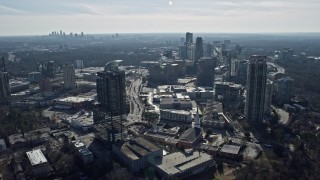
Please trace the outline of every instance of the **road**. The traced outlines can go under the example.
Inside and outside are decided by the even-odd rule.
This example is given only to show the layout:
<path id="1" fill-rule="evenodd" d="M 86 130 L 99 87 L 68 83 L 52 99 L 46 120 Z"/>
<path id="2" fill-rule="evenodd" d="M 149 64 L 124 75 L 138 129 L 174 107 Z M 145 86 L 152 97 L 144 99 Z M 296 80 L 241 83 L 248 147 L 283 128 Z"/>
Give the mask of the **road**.
<path id="1" fill-rule="evenodd" d="M 128 123 L 131 123 L 141 121 L 142 117 L 143 109 L 144 111 L 144 106 L 140 100 L 139 97 L 143 77 L 145 77 L 147 72 L 140 69 L 138 69 L 135 74 L 129 77 L 131 82 L 130 86 L 127 89 L 127 97 L 130 104 L 130 112 L 127 117 Z"/>
<path id="2" fill-rule="evenodd" d="M 278 71 L 276 72 L 270 72 L 270 75 L 273 76 L 277 75 L 278 74 L 285 74 L 285 69 L 282 67 L 274 63 L 270 62 L 269 62 L 266 64 L 273 67 Z"/>

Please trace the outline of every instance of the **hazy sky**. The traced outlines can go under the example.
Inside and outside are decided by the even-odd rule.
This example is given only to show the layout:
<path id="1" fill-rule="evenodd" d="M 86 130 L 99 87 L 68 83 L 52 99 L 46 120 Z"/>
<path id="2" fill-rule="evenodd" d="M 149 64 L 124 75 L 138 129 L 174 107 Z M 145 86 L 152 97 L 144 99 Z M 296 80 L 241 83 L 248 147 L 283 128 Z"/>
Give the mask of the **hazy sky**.
<path id="1" fill-rule="evenodd" d="M 196 32 L 320 32 L 320 0 L 170 0 L 172 1 L 164 0 L 0 0 L 0 36 L 7 35 L 28 35 L 47 34 L 54 30 L 62 30 L 66 32 L 103 33 L 146 32 L 183 32 L 187 31 Z"/>

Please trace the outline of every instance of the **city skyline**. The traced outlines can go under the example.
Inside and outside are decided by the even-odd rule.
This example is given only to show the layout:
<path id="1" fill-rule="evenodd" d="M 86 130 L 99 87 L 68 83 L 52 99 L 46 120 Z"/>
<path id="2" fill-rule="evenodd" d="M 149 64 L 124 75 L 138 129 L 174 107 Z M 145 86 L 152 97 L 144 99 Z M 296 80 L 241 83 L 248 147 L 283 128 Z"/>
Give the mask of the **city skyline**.
<path id="1" fill-rule="evenodd" d="M 197 2 L 189 0 L 157 0 L 151 1 L 141 0 L 137 2 L 127 0 L 117 1 L 108 1 L 97 0 L 88 2 L 83 0 L 72 0 L 67 2 L 60 0 L 56 1 L 44 0 L 23 1 L 11 0 L 4 0 L 0 5 L 0 22 L 2 25 L 0 32 L 0 36 L 21 35 L 42 35 L 50 33 L 54 29 L 68 32 L 103 33 L 136 33 L 183 32 L 186 30 L 193 32 L 224 32 L 229 33 L 233 32 L 246 33 L 290 32 L 320 32 L 320 26 L 316 19 L 320 14 L 318 10 L 320 6 L 320 2 L 316 0 L 299 1 L 297 0 L 292 1 L 286 0 L 279 1 L 271 0 L 263 0 L 255 1 L 251 0 L 243 1 L 234 0 L 220 1 L 198 0 Z"/>

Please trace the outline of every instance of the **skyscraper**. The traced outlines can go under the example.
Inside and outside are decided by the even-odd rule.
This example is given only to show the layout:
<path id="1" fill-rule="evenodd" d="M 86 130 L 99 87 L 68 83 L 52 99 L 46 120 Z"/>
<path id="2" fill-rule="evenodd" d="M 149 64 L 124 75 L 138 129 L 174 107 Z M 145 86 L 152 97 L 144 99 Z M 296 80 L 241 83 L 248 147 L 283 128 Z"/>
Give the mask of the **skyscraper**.
<path id="1" fill-rule="evenodd" d="M 106 112 L 107 112 L 113 115 L 120 115 L 125 114 L 126 97 L 125 76 L 125 72 L 124 70 L 120 70 L 118 69 L 118 65 L 123 61 L 121 60 L 116 60 L 110 62 L 106 64 L 105 69 L 106 70 L 102 72 L 98 72 L 98 76 L 96 81 L 97 83 L 97 99 L 100 104 L 105 108 Z"/>
<path id="2" fill-rule="evenodd" d="M 275 84 L 275 101 L 280 105 L 290 102 L 292 95 L 293 83 L 293 79 L 291 77 L 287 76 L 288 77 L 284 77 L 277 80 Z"/>
<path id="3" fill-rule="evenodd" d="M 246 60 L 240 60 L 242 61 L 238 61 L 238 63 L 236 73 L 236 82 L 242 85 L 246 85 L 247 79 L 248 62 L 247 60 Z"/>
<path id="4" fill-rule="evenodd" d="M 186 42 L 187 46 L 188 44 L 192 44 L 193 42 L 193 33 L 187 32 L 186 35 Z"/>
<path id="5" fill-rule="evenodd" d="M 256 125 L 260 123 L 262 123 L 264 115 L 265 107 L 265 100 L 266 84 L 267 78 L 266 80 L 267 69 L 266 60 L 266 56 L 264 56 L 254 55 L 250 57 L 248 71 L 247 79 L 246 98 L 245 112 L 245 116 L 249 124 Z"/>
<path id="6" fill-rule="evenodd" d="M 54 61 L 50 61 L 48 62 L 44 62 L 38 63 L 38 68 L 37 66 L 38 72 L 41 72 L 42 76 L 49 77 L 49 78 L 53 78 L 55 77 L 57 73 L 58 66 Z"/>
<path id="7" fill-rule="evenodd" d="M 212 58 L 202 58 L 198 61 L 197 66 L 197 86 L 200 86 L 213 87 L 214 81 L 214 71 L 216 59 Z"/>
<path id="8" fill-rule="evenodd" d="M 1 57 L 1 62 L 0 77 L 0 105 L 4 105 L 9 103 L 10 93 L 9 77 L 5 67 L 4 57 Z"/>
<path id="9" fill-rule="evenodd" d="M 196 40 L 195 54 L 195 58 L 194 59 L 196 63 L 200 58 L 204 57 L 203 56 L 203 44 L 202 39 L 201 37 L 197 37 Z"/>
<path id="10" fill-rule="evenodd" d="M 265 100 L 265 115 L 270 115 L 271 111 L 272 93 L 273 95 L 273 83 L 272 81 L 268 79 L 266 85 Z"/>
<path id="11" fill-rule="evenodd" d="M 125 71 L 117 68 L 122 61 L 123 60 L 115 60 L 106 64 L 104 72 L 98 72 L 97 83 L 97 97 L 98 101 L 103 107 L 106 113 L 110 115 L 109 121 L 111 121 L 112 131 L 111 130 L 113 139 L 115 139 L 116 134 L 120 134 L 120 139 L 124 138 L 123 137 L 123 120 L 126 119 L 122 116 L 126 113 L 126 98 L 125 75 Z"/>
<path id="12" fill-rule="evenodd" d="M 67 89 L 74 89 L 76 84 L 75 81 L 75 70 L 73 64 L 72 64 L 68 63 L 70 64 L 65 64 L 63 68 L 64 85 L 64 88 Z"/>

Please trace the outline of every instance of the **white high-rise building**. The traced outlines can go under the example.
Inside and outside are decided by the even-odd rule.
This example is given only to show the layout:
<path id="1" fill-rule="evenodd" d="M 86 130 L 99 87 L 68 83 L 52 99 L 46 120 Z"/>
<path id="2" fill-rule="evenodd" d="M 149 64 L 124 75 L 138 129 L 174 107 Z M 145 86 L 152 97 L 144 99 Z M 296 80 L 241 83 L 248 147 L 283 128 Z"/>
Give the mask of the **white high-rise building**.
<path id="1" fill-rule="evenodd" d="M 76 87 L 75 78 L 75 70 L 73 64 L 65 64 L 63 68 L 64 76 L 64 88 L 69 89 L 74 89 Z"/>

